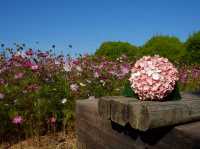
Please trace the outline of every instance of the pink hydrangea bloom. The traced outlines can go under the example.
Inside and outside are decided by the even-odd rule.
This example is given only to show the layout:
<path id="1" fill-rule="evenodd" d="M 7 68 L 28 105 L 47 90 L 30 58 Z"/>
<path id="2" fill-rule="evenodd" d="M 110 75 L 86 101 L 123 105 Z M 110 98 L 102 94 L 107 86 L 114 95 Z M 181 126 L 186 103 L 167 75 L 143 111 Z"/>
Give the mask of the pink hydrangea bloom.
<path id="1" fill-rule="evenodd" d="M 18 124 L 22 124 L 23 122 L 23 118 L 20 116 L 15 116 L 12 121 L 12 123 L 18 125 Z"/>
<path id="2" fill-rule="evenodd" d="M 131 86 L 134 91 L 139 97 L 140 100 L 161 100 L 174 90 L 175 84 L 176 86 L 176 81 L 178 81 L 178 72 L 174 65 L 167 60 L 169 59 L 167 59 L 157 55 L 152 57 L 150 56 L 145 56 L 137 61 L 134 66 L 131 70 L 131 76 L 129 79 Z"/>

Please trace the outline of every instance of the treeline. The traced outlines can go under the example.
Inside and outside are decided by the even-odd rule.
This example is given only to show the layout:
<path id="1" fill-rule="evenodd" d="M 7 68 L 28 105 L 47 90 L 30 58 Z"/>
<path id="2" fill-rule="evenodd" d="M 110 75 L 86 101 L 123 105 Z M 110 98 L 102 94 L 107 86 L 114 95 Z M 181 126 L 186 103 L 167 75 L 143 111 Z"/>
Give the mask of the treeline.
<path id="1" fill-rule="evenodd" d="M 166 36 L 162 35 L 154 36 L 143 45 L 141 46 L 136 46 L 131 44 L 127 42 L 120 42 L 122 41 L 114 42 L 110 41 L 102 43 L 101 45 L 96 51 L 95 55 L 102 56 L 106 56 L 106 57 L 111 59 L 115 59 L 119 57 L 124 54 L 130 58 L 130 59 L 135 60 L 145 55 L 153 55 L 158 54 L 161 56 L 166 57 L 171 61 L 177 64 L 200 64 L 200 31 L 194 33 L 188 37 L 188 38 L 185 42 L 181 42 L 177 37 L 173 36 Z"/>

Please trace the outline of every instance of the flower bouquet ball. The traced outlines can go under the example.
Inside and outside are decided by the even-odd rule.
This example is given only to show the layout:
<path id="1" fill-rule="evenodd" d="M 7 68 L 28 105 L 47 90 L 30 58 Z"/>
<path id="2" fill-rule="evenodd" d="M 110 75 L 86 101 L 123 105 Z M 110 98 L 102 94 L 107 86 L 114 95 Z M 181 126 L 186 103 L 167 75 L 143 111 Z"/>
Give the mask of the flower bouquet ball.
<path id="1" fill-rule="evenodd" d="M 167 58 L 165 58 L 161 57 L 157 55 L 155 56 L 145 56 L 138 60 L 135 64 L 131 70 L 131 76 L 129 79 L 131 86 L 133 90 L 138 96 L 140 100 L 155 100 L 160 101 L 164 100 L 166 96 L 170 94 L 174 89 L 176 84 L 176 81 L 178 81 L 178 72 L 177 70 L 172 63 L 169 62 Z"/>

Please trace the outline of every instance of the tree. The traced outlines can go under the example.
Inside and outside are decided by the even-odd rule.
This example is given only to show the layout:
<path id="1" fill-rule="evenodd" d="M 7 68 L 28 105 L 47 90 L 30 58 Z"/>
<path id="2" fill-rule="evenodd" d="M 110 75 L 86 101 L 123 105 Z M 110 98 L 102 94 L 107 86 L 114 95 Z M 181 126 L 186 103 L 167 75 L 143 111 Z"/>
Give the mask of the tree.
<path id="1" fill-rule="evenodd" d="M 109 41 L 107 42 L 102 43 L 100 47 L 96 51 L 95 55 L 100 56 L 105 56 L 111 59 L 115 59 L 119 57 L 124 54 L 125 55 L 132 59 L 135 59 L 137 56 L 137 52 L 138 48 L 136 46 L 129 44 L 131 43 L 125 42 L 120 42 L 122 41 L 114 42 Z"/>
<path id="2" fill-rule="evenodd" d="M 198 64 L 200 64 L 200 31 L 193 33 L 187 40 L 185 44 L 187 52 L 187 56 L 189 63 Z"/>
<path id="3" fill-rule="evenodd" d="M 177 37 L 172 36 L 168 36 L 158 35 L 160 36 L 155 36 L 151 38 L 151 39 L 146 42 L 144 46 L 142 46 L 140 50 L 141 50 L 140 54 L 143 54 L 140 56 L 147 55 L 153 55 L 157 54 L 164 57 L 168 58 L 169 60 L 173 62 L 177 62 L 179 63 L 183 61 L 185 54 L 186 53 L 184 45 Z"/>

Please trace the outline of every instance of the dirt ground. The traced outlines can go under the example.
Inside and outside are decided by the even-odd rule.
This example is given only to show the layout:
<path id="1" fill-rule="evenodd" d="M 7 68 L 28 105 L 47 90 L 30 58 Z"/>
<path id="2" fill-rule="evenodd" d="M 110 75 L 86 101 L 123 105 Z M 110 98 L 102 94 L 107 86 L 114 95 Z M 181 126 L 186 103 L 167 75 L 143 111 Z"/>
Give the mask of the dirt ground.
<path id="1" fill-rule="evenodd" d="M 0 145 L 0 149 L 76 149 L 76 139 L 74 130 L 67 133 L 69 134 L 63 135 L 63 133 L 61 132 L 53 134 L 46 135 L 44 136 L 27 139 L 18 143 L 13 145 L 7 144 L 2 144 Z"/>

